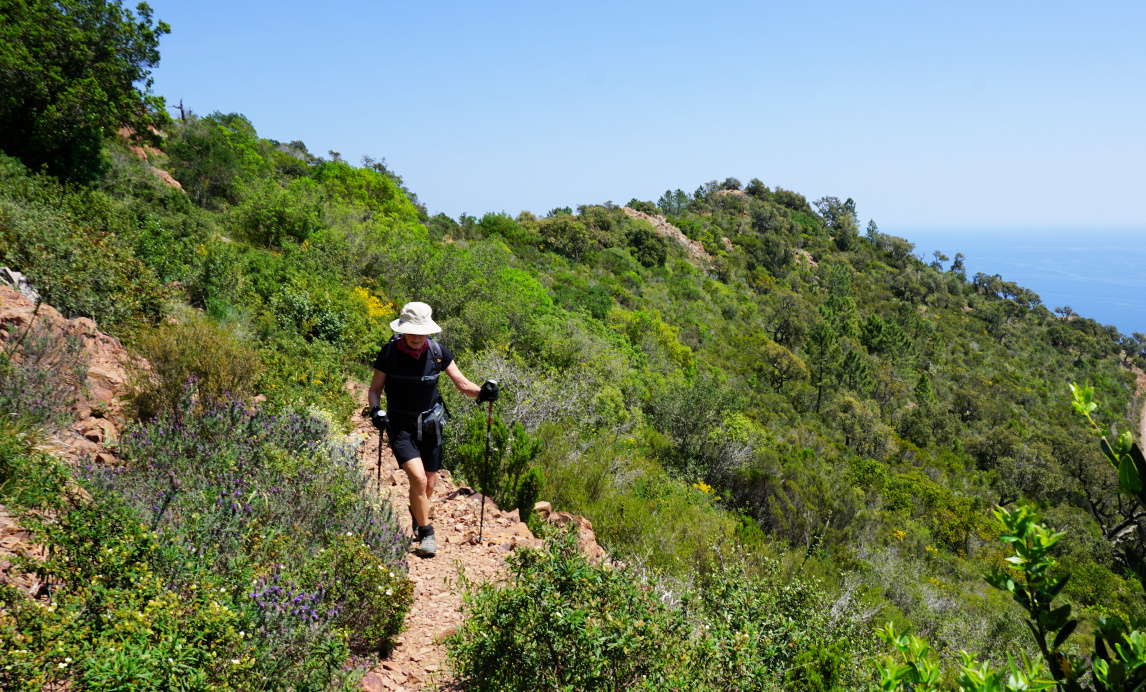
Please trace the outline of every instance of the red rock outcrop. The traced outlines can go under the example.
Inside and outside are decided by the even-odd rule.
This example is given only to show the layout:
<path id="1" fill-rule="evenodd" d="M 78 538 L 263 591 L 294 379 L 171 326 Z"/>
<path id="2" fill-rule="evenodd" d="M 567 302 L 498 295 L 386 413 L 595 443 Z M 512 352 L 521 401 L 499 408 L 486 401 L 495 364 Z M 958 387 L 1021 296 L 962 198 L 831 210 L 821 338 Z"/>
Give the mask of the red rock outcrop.
<path id="1" fill-rule="evenodd" d="M 53 337 L 60 339 L 73 338 L 80 342 L 87 369 L 86 393 L 81 393 L 73 408 L 75 421 L 59 440 L 73 455 L 90 456 L 102 451 L 100 446 L 114 441 L 121 426 L 122 402 L 118 399 L 127 381 L 126 365 L 128 361 L 127 353 L 119 339 L 100 332 L 94 320 L 81 317 L 68 320 L 50 305 L 41 304 L 38 309 L 35 303 L 9 286 L 0 285 L 0 343 L 18 338 L 34 323 L 49 330 Z"/>

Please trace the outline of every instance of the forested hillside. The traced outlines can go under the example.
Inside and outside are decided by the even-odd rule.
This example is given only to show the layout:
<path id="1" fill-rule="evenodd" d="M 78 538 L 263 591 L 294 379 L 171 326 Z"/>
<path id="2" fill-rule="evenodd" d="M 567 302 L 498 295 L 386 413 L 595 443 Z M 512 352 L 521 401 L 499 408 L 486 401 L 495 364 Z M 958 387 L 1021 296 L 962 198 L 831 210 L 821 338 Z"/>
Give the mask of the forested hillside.
<path id="1" fill-rule="evenodd" d="M 13 508 L 78 481 L 98 498 L 106 491 L 134 537 L 118 538 L 158 575 L 211 573 L 215 589 L 256 581 L 264 604 L 288 562 L 299 593 L 319 593 L 334 570 L 381 569 L 376 605 L 386 618 L 356 620 L 336 608 L 321 616 L 339 649 L 317 649 L 318 635 L 284 635 L 260 655 L 308 666 L 280 679 L 285 689 L 325 689 L 341 680 L 327 669 L 341 656 L 383 651 L 409 601 L 379 596 L 401 567 L 388 514 L 380 530 L 343 455 L 356 404 L 345 383 L 369 381 L 370 365 L 403 302 L 429 302 L 463 373 L 504 383 L 500 417 L 540 444 L 496 496 L 504 510 L 539 497 L 591 519 L 602 544 L 630 568 L 602 576 L 566 553 L 515 557 L 521 592 L 477 589 L 471 599 L 474 626 L 453 643 L 458 673 L 485 689 L 511 689 L 476 623 L 498 624 L 515 598 L 546 600 L 554 583 L 582 584 L 554 598 L 593 601 L 580 588 L 619 599 L 613 618 L 631 617 L 632 648 L 616 654 L 637 681 L 653 675 L 660 642 L 691 641 L 686 665 L 662 680 L 669 687 L 828 689 L 865 687 L 874 681 L 875 625 L 909 626 L 949 662 L 964 648 L 1003 662 L 1006 652 L 1037 651 L 1009 594 L 985 586 L 982 574 L 1006 564 L 993 507 L 1034 509 L 1044 525 L 1066 532 L 1050 553 L 1072 577 L 1056 596 L 1073 605 L 1079 651 L 1087 651 L 1101 617 L 1142 618 L 1142 506 L 1125 500 L 1118 474 L 1070 403 L 1070 382 L 1093 382 L 1102 406 L 1094 414 L 1103 430 L 1137 431 L 1142 401 L 1135 390 L 1146 339 L 1043 304 L 1037 295 L 998 276 L 966 276 L 959 248 L 921 248 L 861 221 L 856 202 L 728 179 L 625 204 L 571 199 L 569 208 L 434 217 L 383 160 L 315 156 L 303 142 L 264 138 L 242 114 L 187 115 L 133 123 L 155 128 L 146 143 L 103 127 L 96 158 L 9 151 L 0 160 L 0 263 L 25 274 L 42 299 L 69 317 L 88 316 L 151 364 L 135 370 L 127 401 L 136 432 L 120 444 L 134 486 L 115 474 L 27 481 L 35 451 L 6 441 L 0 498 Z M 134 494 L 173 488 L 186 458 L 200 459 L 186 483 L 210 496 L 218 475 L 254 459 L 256 486 L 278 489 L 303 477 L 338 488 L 339 530 L 372 537 L 360 547 L 328 536 L 301 507 L 297 521 L 313 530 L 305 549 L 288 547 L 288 533 L 255 547 L 249 538 L 289 513 L 157 535 L 166 511 Z M 36 646 L 51 647 L 59 621 L 41 621 L 31 644 L 26 614 L 0 616 L 0 669 Z M 456 451 L 472 436 L 473 407 L 446 391 L 454 417 L 445 463 L 465 480 L 477 482 Z M 203 546 L 214 530 L 233 537 L 209 565 L 174 567 L 178 545 Z M 18 413 L 27 375 L 13 345 L 4 360 L 5 413 Z M 220 653 L 254 645 L 216 621 L 205 603 L 197 617 L 219 629 Z M 3 434 L 14 440 L 48 424 L 15 417 Z M 237 653 L 234 672 L 202 684 L 246 689 Z M 269 452 L 250 445 L 241 428 L 264 427 Z M 577 633 L 607 626 L 589 610 Z M 89 668 L 81 689 L 108 689 Z M 133 652 L 157 646 L 137 631 Z M 3 607 L 17 613 L 19 596 L 8 590 Z M 254 659 L 250 675 L 279 675 Z M 120 530 L 89 516 L 92 532 Z M 624 687 L 621 678 L 577 689 Z M 214 653 L 185 665 L 207 668 Z M 233 460 L 220 471 L 207 456 Z"/>

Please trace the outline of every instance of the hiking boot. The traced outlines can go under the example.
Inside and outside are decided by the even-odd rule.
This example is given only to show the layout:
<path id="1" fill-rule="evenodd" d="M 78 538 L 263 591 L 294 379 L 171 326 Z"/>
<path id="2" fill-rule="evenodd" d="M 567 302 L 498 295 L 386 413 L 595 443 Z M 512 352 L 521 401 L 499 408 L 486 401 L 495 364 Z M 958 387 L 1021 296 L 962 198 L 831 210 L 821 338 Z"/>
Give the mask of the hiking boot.
<path id="1" fill-rule="evenodd" d="M 436 556 L 436 541 L 433 533 L 430 533 L 423 536 L 418 546 L 415 550 L 415 554 L 420 557 L 427 558 Z"/>

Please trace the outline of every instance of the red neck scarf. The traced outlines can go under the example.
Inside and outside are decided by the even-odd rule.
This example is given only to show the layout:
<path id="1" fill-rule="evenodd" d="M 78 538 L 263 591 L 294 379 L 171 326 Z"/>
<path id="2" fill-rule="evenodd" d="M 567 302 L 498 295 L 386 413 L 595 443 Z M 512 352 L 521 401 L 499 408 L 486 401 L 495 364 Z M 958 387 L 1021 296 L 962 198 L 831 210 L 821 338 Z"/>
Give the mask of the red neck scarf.
<path id="1" fill-rule="evenodd" d="M 403 353 L 413 358 L 418 359 L 428 350 L 428 345 L 429 339 L 425 340 L 420 348 L 416 350 L 410 347 L 407 343 L 404 337 L 400 337 L 397 341 L 397 348 Z"/>

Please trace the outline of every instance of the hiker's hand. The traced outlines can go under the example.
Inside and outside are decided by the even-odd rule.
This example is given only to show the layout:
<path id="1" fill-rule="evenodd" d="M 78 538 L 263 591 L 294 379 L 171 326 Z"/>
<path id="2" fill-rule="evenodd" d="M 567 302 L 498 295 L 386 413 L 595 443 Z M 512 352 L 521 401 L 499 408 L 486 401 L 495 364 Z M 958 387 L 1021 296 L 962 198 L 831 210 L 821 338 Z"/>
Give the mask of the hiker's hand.
<path id="1" fill-rule="evenodd" d="M 380 431 L 385 431 L 388 427 L 388 418 L 386 412 L 379 407 L 376 406 L 371 409 L 371 414 L 370 416 L 372 425 Z"/>
<path id="2" fill-rule="evenodd" d="M 476 401 L 480 403 L 487 402 L 496 402 L 499 397 L 499 384 L 494 380 L 487 380 L 482 385 Z"/>

